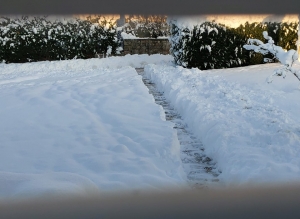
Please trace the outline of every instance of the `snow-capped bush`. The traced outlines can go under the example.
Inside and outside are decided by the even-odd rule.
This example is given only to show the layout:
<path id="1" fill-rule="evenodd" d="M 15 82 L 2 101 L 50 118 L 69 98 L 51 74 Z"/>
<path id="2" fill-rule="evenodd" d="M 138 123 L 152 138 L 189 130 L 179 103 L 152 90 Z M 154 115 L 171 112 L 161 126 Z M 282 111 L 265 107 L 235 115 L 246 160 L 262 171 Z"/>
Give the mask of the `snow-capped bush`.
<path id="1" fill-rule="evenodd" d="M 5 60 L 6 63 L 17 62 L 39 61 L 46 60 L 58 60 L 78 58 L 90 58 L 95 57 L 96 54 L 107 54 L 108 49 L 110 54 L 116 54 L 119 50 L 119 42 L 117 36 L 116 28 L 113 23 L 105 24 L 94 23 L 88 20 L 71 19 L 65 20 L 60 20 L 58 19 L 53 21 L 47 20 L 47 17 L 30 17 L 24 16 L 21 18 L 16 18 L 14 19 L 3 17 L 0 24 L 0 60 Z"/>
<path id="2" fill-rule="evenodd" d="M 196 26 L 192 29 L 186 28 L 181 29 L 172 22 L 171 29 L 171 36 L 170 40 L 171 46 L 171 53 L 174 57 L 175 63 L 184 67 L 190 68 L 195 67 L 202 69 L 209 69 L 229 67 L 234 67 L 244 65 L 247 61 L 244 55 L 245 51 L 241 48 L 244 44 L 244 39 L 234 34 L 234 32 L 227 28 L 218 24 L 209 22 L 206 22 Z"/>
<path id="3" fill-rule="evenodd" d="M 264 55 L 253 52 L 255 51 L 244 50 L 242 45 L 246 44 L 248 38 L 254 37 L 258 39 L 264 40 L 261 36 L 261 31 L 268 31 L 269 35 L 273 37 L 274 41 L 286 49 L 296 49 L 297 33 L 297 23 L 256 23 L 240 25 L 238 28 L 231 28 L 212 22 L 203 22 L 197 25 L 192 26 L 186 26 L 178 25 L 177 21 L 171 20 L 171 35 L 170 39 L 171 47 L 171 54 L 173 55 L 175 63 L 178 65 L 189 68 L 196 67 L 202 70 L 206 69 L 223 68 L 243 66 L 254 64 L 260 64 L 264 63 L 264 58 L 270 58 L 268 54 Z"/>
<path id="4" fill-rule="evenodd" d="M 263 55 L 270 54 L 272 57 L 272 59 L 266 59 L 263 61 L 268 62 L 269 62 L 273 60 L 276 60 L 280 62 L 280 63 L 284 66 L 280 68 L 275 70 L 273 74 L 268 78 L 268 83 L 272 82 L 272 77 L 276 75 L 277 76 L 283 76 L 283 78 L 285 78 L 287 73 L 289 72 L 295 75 L 298 79 L 300 82 L 300 72 L 292 68 L 292 66 L 297 59 L 298 61 L 298 54 L 296 50 L 292 49 L 285 51 L 282 47 L 274 45 L 274 40 L 270 37 L 266 31 L 263 31 L 263 37 L 269 42 L 265 43 L 264 44 L 261 40 L 255 39 L 248 39 L 248 45 L 244 45 L 245 50 L 251 50 L 257 53 L 259 53 Z"/>
<path id="5" fill-rule="evenodd" d="M 298 37 L 297 31 L 298 27 L 298 23 L 289 23 L 283 22 L 279 23 L 277 22 L 254 23 L 250 23 L 246 22 L 244 25 L 240 25 L 239 27 L 234 29 L 237 34 L 243 36 L 247 43 L 247 39 L 252 38 L 258 39 L 264 42 L 265 40 L 261 33 L 264 31 L 267 31 L 269 36 L 274 40 L 275 44 L 287 50 L 296 49 L 296 44 Z M 249 65 L 256 64 L 260 64 L 264 63 L 264 58 L 273 58 L 268 54 L 264 55 L 257 53 L 250 52 Z"/>

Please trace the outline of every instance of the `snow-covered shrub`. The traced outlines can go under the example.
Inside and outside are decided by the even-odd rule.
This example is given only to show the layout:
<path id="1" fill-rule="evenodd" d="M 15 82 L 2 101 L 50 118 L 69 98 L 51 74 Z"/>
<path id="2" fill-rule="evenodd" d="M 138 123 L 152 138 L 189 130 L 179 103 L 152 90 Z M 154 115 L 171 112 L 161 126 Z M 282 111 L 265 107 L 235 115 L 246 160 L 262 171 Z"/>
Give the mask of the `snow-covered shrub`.
<path id="1" fill-rule="evenodd" d="M 296 42 L 297 44 L 298 34 L 298 30 L 299 24 L 297 23 L 281 23 L 280 28 L 278 31 L 279 38 L 278 43 L 277 45 L 287 50 L 294 49 L 296 50 L 297 49 Z M 272 35 L 271 36 L 272 38 Z"/>
<path id="2" fill-rule="evenodd" d="M 95 57 L 96 54 L 107 54 L 107 49 L 112 54 L 118 53 L 119 47 L 119 42 L 117 38 L 116 26 L 111 22 L 109 25 L 94 23 L 88 20 L 70 19 L 58 19 L 53 21 L 47 20 L 47 17 L 30 17 L 24 16 L 21 18 L 12 19 L 3 17 L 0 22 L 0 60 L 5 60 L 6 63 L 15 62 L 41 61 L 44 60 L 55 60 L 79 58 L 90 58 Z"/>
<path id="3" fill-rule="evenodd" d="M 236 28 L 231 28 L 212 22 L 202 22 L 201 24 L 195 25 L 192 27 L 184 27 L 177 25 L 177 21 L 171 21 L 171 35 L 170 39 L 171 47 L 171 53 L 174 57 L 175 63 L 187 68 L 196 67 L 203 70 L 204 69 L 223 68 L 243 66 L 254 64 L 260 64 L 264 63 L 264 58 L 271 58 L 269 54 L 262 55 L 253 51 L 243 49 L 243 46 L 249 38 L 256 38 L 261 40 L 265 40 L 261 35 L 262 31 L 267 31 L 277 44 L 286 49 L 296 49 L 297 33 L 297 23 L 258 23 L 246 23 Z"/>
<path id="4" fill-rule="evenodd" d="M 244 24 L 233 30 L 239 35 L 244 36 L 246 40 L 252 38 L 258 39 L 264 42 L 265 40 L 261 33 L 264 31 L 267 31 L 269 36 L 274 40 L 275 44 L 287 50 L 296 49 L 296 42 L 298 37 L 297 32 L 298 23 L 292 23 L 280 22 L 282 23 L 274 22 L 257 23 L 259 22 L 252 23 L 247 22 Z M 260 64 L 264 63 L 264 58 L 271 58 L 270 54 L 263 55 L 259 53 L 250 52 L 249 55 L 250 55 L 249 64 Z"/>
<path id="5" fill-rule="evenodd" d="M 297 72 L 296 70 L 292 68 L 292 66 L 297 59 L 298 61 L 298 54 L 296 50 L 292 49 L 285 51 L 282 47 L 274 45 L 274 40 L 271 38 L 265 30 L 263 33 L 264 40 L 265 39 L 269 42 L 265 43 L 258 39 L 248 39 L 248 44 L 243 46 L 247 50 L 252 50 L 257 53 L 259 53 L 263 55 L 269 54 L 273 57 L 271 58 L 278 61 L 284 66 L 280 68 L 275 70 L 273 74 L 268 79 L 268 83 L 272 82 L 272 77 L 276 75 L 277 76 L 283 76 L 283 78 L 285 78 L 287 73 L 289 72 L 295 75 L 300 82 L 300 71 Z M 270 59 L 265 59 L 265 62 L 270 62 Z"/>
<path id="6" fill-rule="evenodd" d="M 175 63 L 184 67 L 190 68 L 195 67 L 202 69 L 208 69 L 232 67 L 244 65 L 247 61 L 244 54 L 245 52 L 242 47 L 245 43 L 245 40 L 237 35 L 235 35 L 233 31 L 225 27 L 215 23 L 210 22 L 206 22 L 196 26 L 191 30 L 187 28 L 180 29 L 176 24 L 171 24 L 171 36 L 170 40 L 171 46 L 171 53 L 174 57 Z"/>
<path id="7" fill-rule="evenodd" d="M 169 26 L 167 22 L 167 17 L 162 15 L 131 15 L 127 18 L 126 19 L 125 24 L 122 28 L 122 31 L 128 34 L 138 37 L 152 38 L 163 37 L 169 36 Z"/>

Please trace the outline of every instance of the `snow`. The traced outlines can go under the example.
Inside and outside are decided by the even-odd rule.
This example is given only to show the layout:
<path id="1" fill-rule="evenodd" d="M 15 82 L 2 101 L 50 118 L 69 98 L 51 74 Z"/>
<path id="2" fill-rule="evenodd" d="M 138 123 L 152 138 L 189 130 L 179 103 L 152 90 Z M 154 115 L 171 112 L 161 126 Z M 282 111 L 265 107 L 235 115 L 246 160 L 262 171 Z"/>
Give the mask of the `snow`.
<path id="1" fill-rule="evenodd" d="M 122 32 L 121 35 L 123 39 L 154 39 L 152 38 L 146 37 L 146 38 L 134 36 L 133 34 Z M 158 39 L 167 39 L 170 37 L 160 36 L 158 37 L 156 38 Z"/>
<path id="2" fill-rule="evenodd" d="M 121 35 L 123 39 L 137 39 L 139 38 L 133 35 L 133 34 L 122 32 Z"/>
<path id="3" fill-rule="evenodd" d="M 145 73 L 158 87 L 164 94 L 198 138 L 203 142 L 206 154 L 217 162 L 218 169 L 222 172 L 218 179 L 225 185 L 238 185 L 264 183 L 278 183 L 300 181 L 300 122 L 299 81 L 291 74 L 284 79 L 277 76 L 271 84 L 266 84 L 266 79 L 281 64 L 268 64 L 229 69 L 225 69 L 201 71 L 197 69 L 187 69 L 166 65 L 156 65 L 150 64 L 145 67 Z M 299 61 L 294 67 L 300 69 Z"/>
<path id="4" fill-rule="evenodd" d="M 209 70 L 189 69 L 173 66 L 171 55 L 127 55 L 123 57 L 113 57 L 98 59 L 36 62 L 21 64 L 0 64 L 0 198 L 22 197 L 68 193 L 95 193 L 120 190 L 139 191 L 146 189 L 163 190 L 167 187 L 180 187 L 187 184 L 187 180 L 180 157 L 180 146 L 173 122 L 166 121 L 162 107 L 156 104 L 134 68 L 145 68 L 145 73 L 164 94 L 195 136 L 203 143 L 206 155 L 214 160 L 218 169 L 222 172 L 219 176 L 220 186 L 266 183 L 300 182 L 300 122 L 299 81 L 290 73 L 286 78 L 276 77 L 270 85 L 265 80 L 281 65 L 276 63 L 228 69 Z M 296 70 L 300 69 L 298 60 L 293 66 Z"/>
<path id="5" fill-rule="evenodd" d="M 276 75 L 277 76 L 283 76 L 283 78 L 285 78 L 287 73 L 291 73 L 294 74 L 300 81 L 300 74 L 299 76 L 300 71 L 298 72 L 294 69 L 292 67 L 293 64 L 299 57 L 296 51 L 292 49 L 288 51 L 284 50 L 282 47 L 274 45 L 274 41 L 273 41 L 272 37 L 268 36 L 268 35 L 267 31 L 263 31 L 263 35 L 266 40 L 269 42 L 265 44 L 261 41 L 257 39 L 248 39 L 248 43 L 251 45 L 244 45 L 243 47 L 248 50 L 252 50 L 258 53 L 260 53 L 264 55 L 269 53 L 273 55 L 275 59 L 279 61 L 279 62 L 284 65 L 280 68 L 275 70 L 274 71 L 273 75 L 270 76 L 268 82 L 272 82 L 272 76 Z M 266 58 L 265 57 L 265 62 L 269 62 L 270 59 Z"/>
<path id="6" fill-rule="evenodd" d="M 21 64 L 0 64 L 0 100 L 1 104 L 0 115 L 0 198 L 8 197 L 33 196 L 44 194 L 60 194 L 64 192 L 76 192 L 81 193 L 129 189 L 134 190 L 144 188 L 160 189 L 164 186 L 179 186 L 185 182 L 185 176 L 182 169 L 179 151 L 179 143 L 171 122 L 165 121 L 162 108 L 157 105 L 133 67 L 142 67 L 149 62 L 160 63 L 168 63 L 171 56 L 153 55 L 129 56 L 100 59 L 41 62 Z"/>

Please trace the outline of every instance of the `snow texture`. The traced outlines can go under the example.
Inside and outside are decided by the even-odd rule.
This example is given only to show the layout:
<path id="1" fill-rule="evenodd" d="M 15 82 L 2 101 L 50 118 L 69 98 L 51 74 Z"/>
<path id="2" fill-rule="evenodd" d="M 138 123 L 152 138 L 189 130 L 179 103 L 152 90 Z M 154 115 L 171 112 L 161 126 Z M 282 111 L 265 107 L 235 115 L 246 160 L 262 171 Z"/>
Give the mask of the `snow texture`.
<path id="1" fill-rule="evenodd" d="M 238 185 L 262 183 L 273 183 L 292 182 L 300 180 L 300 108 L 298 82 L 292 75 L 287 76 L 285 80 L 274 78 L 273 84 L 267 84 L 265 79 L 274 69 L 278 68 L 279 64 L 268 64 L 229 69 L 211 70 L 201 71 L 197 69 L 189 69 L 164 65 L 152 65 L 145 66 L 145 73 L 150 80 L 155 83 L 159 90 L 164 93 L 167 98 L 182 117 L 189 127 L 203 144 L 207 155 L 216 161 L 218 169 L 222 172 L 219 176 L 220 181 L 227 185 Z M 300 69 L 299 61 L 294 67 Z"/>
<path id="2" fill-rule="evenodd" d="M 0 64 L 0 100 L 1 104 L 0 115 L 0 198 L 57 194 L 72 192 L 80 193 L 118 190 L 161 189 L 165 186 L 178 186 L 186 182 L 182 167 L 179 151 L 179 143 L 172 123 L 165 120 L 162 108 L 156 104 L 133 67 L 142 67 L 148 63 L 169 63 L 172 57 L 160 55 L 128 55 L 124 57 L 112 57 L 104 59 L 77 60 L 29 63 L 23 64 Z"/>
<path id="3" fill-rule="evenodd" d="M 282 67 L 274 70 L 274 73 L 269 77 L 268 82 L 272 82 L 273 78 L 271 77 L 275 75 L 278 76 L 283 76 L 283 78 L 285 78 L 287 73 L 289 72 L 293 74 L 300 80 L 300 71 L 297 72 L 296 70 L 292 68 L 293 65 L 296 60 L 298 60 L 298 56 L 297 51 L 296 51 L 292 49 L 288 51 L 285 51 L 282 47 L 278 46 L 275 45 L 273 40 L 272 37 L 268 36 L 268 35 L 267 31 L 263 31 L 263 35 L 266 40 L 268 40 L 268 42 L 264 44 L 263 42 L 257 39 L 248 39 L 248 44 L 251 44 L 249 45 L 244 45 L 243 47 L 248 50 L 253 50 L 253 51 L 264 55 L 268 54 L 272 54 L 275 60 L 277 60 L 284 66 Z M 265 62 L 270 62 L 270 60 L 265 58 Z"/>
<path id="4" fill-rule="evenodd" d="M 178 139 L 171 122 L 166 121 L 162 107 L 157 105 L 134 68 L 145 68 L 145 73 L 165 95 L 196 137 L 203 143 L 206 155 L 212 158 L 216 163 L 216 167 L 222 172 L 218 177 L 221 185 L 244 185 L 250 183 L 269 183 L 292 182 L 300 180 L 300 109 L 298 82 L 291 74 L 283 80 L 276 77 L 272 84 L 266 84 L 265 79 L 279 64 L 267 64 L 240 68 L 203 71 L 173 66 L 171 55 L 128 55 L 123 57 L 111 57 L 103 59 L 74 60 L 17 64 L 0 64 L 0 193 L 0 198 L 37 196 L 45 194 L 82 193 L 128 190 L 133 191 L 141 191 L 145 189 L 155 189 L 162 190 L 166 187 L 175 187 L 186 185 L 187 179 L 183 170 Z M 294 68 L 300 70 L 300 63 L 295 61 Z"/>
<path id="5" fill-rule="evenodd" d="M 140 38 L 133 35 L 134 34 L 122 32 L 121 35 L 123 39 L 138 39 Z"/>

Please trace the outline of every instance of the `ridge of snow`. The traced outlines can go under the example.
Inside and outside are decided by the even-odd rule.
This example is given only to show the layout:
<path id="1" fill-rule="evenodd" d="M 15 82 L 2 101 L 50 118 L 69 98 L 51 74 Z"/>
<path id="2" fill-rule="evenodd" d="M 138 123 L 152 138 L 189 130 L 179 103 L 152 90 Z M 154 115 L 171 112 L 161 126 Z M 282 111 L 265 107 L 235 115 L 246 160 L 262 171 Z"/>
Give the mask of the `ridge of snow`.
<path id="1" fill-rule="evenodd" d="M 145 72 L 148 76 L 166 96 L 194 133 L 204 144 L 206 154 L 217 162 L 217 166 L 223 173 L 218 177 L 226 184 L 265 183 L 274 183 L 296 181 L 300 181 L 300 113 L 299 92 L 297 80 L 290 76 L 284 80 L 278 79 L 271 84 L 266 84 L 265 79 L 279 64 L 269 64 L 230 69 L 202 71 L 198 69 L 189 69 L 164 65 L 149 64 L 145 68 Z M 299 62 L 295 67 L 300 68 Z"/>

